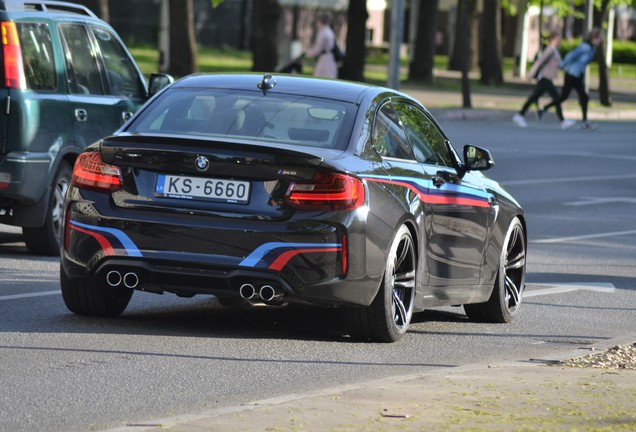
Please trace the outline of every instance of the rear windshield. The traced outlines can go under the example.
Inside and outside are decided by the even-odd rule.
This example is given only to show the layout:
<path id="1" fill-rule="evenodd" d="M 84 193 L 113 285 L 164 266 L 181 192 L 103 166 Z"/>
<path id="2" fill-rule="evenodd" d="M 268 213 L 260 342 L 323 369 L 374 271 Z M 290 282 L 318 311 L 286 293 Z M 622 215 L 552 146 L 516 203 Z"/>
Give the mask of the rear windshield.
<path id="1" fill-rule="evenodd" d="M 355 106 L 349 103 L 305 96 L 269 93 L 265 95 L 259 91 L 253 92 L 221 89 L 188 89 L 181 88 L 167 90 L 145 109 L 141 114 L 126 130 L 131 133 L 170 134 L 223 138 L 248 139 L 277 143 L 329 148 L 343 148 L 348 140 L 355 111 Z"/>

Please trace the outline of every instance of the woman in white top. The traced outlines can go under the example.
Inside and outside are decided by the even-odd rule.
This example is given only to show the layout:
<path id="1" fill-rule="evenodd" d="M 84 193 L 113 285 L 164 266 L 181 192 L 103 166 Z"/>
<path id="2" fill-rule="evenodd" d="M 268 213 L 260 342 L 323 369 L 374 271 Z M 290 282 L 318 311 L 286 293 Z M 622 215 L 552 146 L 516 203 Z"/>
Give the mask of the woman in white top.
<path id="1" fill-rule="evenodd" d="M 337 65 L 332 51 L 335 43 L 335 37 L 334 33 L 330 27 L 331 21 L 331 16 L 327 13 L 322 13 L 318 15 L 316 22 L 317 32 L 314 45 L 303 54 L 308 57 L 316 58 L 316 62 L 314 66 L 314 76 L 329 78 L 337 78 Z"/>

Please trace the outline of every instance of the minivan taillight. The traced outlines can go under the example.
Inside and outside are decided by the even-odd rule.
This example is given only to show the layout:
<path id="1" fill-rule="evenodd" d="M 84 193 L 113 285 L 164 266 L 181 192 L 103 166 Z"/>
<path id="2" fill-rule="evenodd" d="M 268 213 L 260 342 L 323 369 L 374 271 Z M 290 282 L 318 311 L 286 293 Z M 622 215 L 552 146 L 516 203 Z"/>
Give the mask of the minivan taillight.
<path id="1" fill-rule="evenodd" d="M 118 167 L 103 162 L 100 152 L 88 152 L 80 155 L 76 161 L 71 182 L 73 186 L 83 189 L 90 189 L 102 191 L 107 190 L 113 192 L 122 188 L 123 184 L 121 177 L 121 171 Z"/>
<path id="2" fill-rule="evenodd" d="M 6 88 L 21 89 L 26 89 L 26 81 L 23 68 L 23 63 L 21 49 L 17 29 L 15 22 L 2 22 L 1 24 L 3 51 L 5 77 L 5 84 Z"/>
<path id="3" fill-rule="evenodd" d="M 293 182 L 289 185 L 285 200 L 288 204 L 296 208 L 304 210 L 352 210 L 362 206 L 365 200 L 364 191 L 364 185 L 361 180 L 348 175 L 318 172 L 311 181 L 303 182 Z"/>

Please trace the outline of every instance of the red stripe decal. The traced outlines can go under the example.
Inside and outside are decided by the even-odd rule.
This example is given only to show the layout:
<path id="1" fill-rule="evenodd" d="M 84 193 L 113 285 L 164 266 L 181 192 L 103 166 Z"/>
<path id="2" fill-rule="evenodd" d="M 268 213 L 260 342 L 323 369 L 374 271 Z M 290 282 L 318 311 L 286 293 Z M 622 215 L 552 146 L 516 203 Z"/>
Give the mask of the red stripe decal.
<path id="1" fill-rule="evenodd" d="M 432 204 L 450 204 L 471 206 L 488 208 L 491 205 L 486 201 L 482 199 L 457 197 L 452 196 L 436 195 L 424 193 L 411 184 L 405 182 L 373 178 L 367 178 L 367 180 L 382 183 L 397 185 L 407 188 L 415 193 L 424 202 Z"/>
<path id="2" fill-rule="evenodd" d="M 83 229 L 74 225 L 70 225 L 73 229 L 91 236 L 97 240 L 104 252 L 105 256 L 115 256 L 116 254 L 111 244 L 103 235 Z"/>
<path id="3" fill-rule="evenodd" d="M 269 267 L 270 269 L 278 271 L 282 270 L 287 263 L 295 256 L 299 254 L 305 253 L 328 252 L 339 252 L 342 248 L 313 248 L 311 249 L 299 249 L 287 251 L 281 254 Z"/>

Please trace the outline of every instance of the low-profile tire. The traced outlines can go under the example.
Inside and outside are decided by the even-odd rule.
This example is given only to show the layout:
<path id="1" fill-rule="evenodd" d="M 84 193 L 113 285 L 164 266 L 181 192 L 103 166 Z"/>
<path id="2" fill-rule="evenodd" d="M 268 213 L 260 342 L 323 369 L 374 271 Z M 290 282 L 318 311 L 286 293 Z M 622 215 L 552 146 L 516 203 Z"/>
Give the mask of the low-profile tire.
<path id="1" fill-rule="evenodd" d="M 416 252 L 412 236 L 407 226 L 402 226 L 398 231 L 393 242 L 388 255 L 383 278 L 380 288 L 374 300 L 368 307 L 356 308 L 347 308 L 345 312 L 345 321 L 349 334 L 353 339 L 380 342 L 394 342 L 398 340 L 406 333 L 412 317 L 416 283 Z"/>
<path id="2" fill-rule="evenodd" d="M 62 162 L 55 177 L 49 198 L 45 222 L 42 227 L 23 227 L 23 236 L 28 252 L 32 254 L 41 255 L 57 256 L 60 252 L 61 231 L 64 217 L 63 212 L 64 199 L 71 181 L 71 169 L 68 163 Z"/>
<path id="3" fill-rule="evenodd" d="M 509 227 L 505 239 L 500 257 L 499 268 L 492 293 L 488 301 L 483 303 L 464 305 L 465 312 L 471 320 L 480 322 L 497 323 L 509 323 L 519 312 L 525 285 L 526 263 L 526 239 L 523 226 L 519 218 L 515 217 Z"/>
<path id="4" fill-rule="evenodd" d="M 94 283 L 79 279 L 72 279 L 67 276 L 62 268 L 60 268 L 60 282 L 63 299 L 68 309 L 75 314 L 82 315 L 105 317 L 112 317 L 120 315 L 126 308 L 133 294 L 133 290 L 125 287 L 109 287 L 104 280 L 102 283 Z"/>

